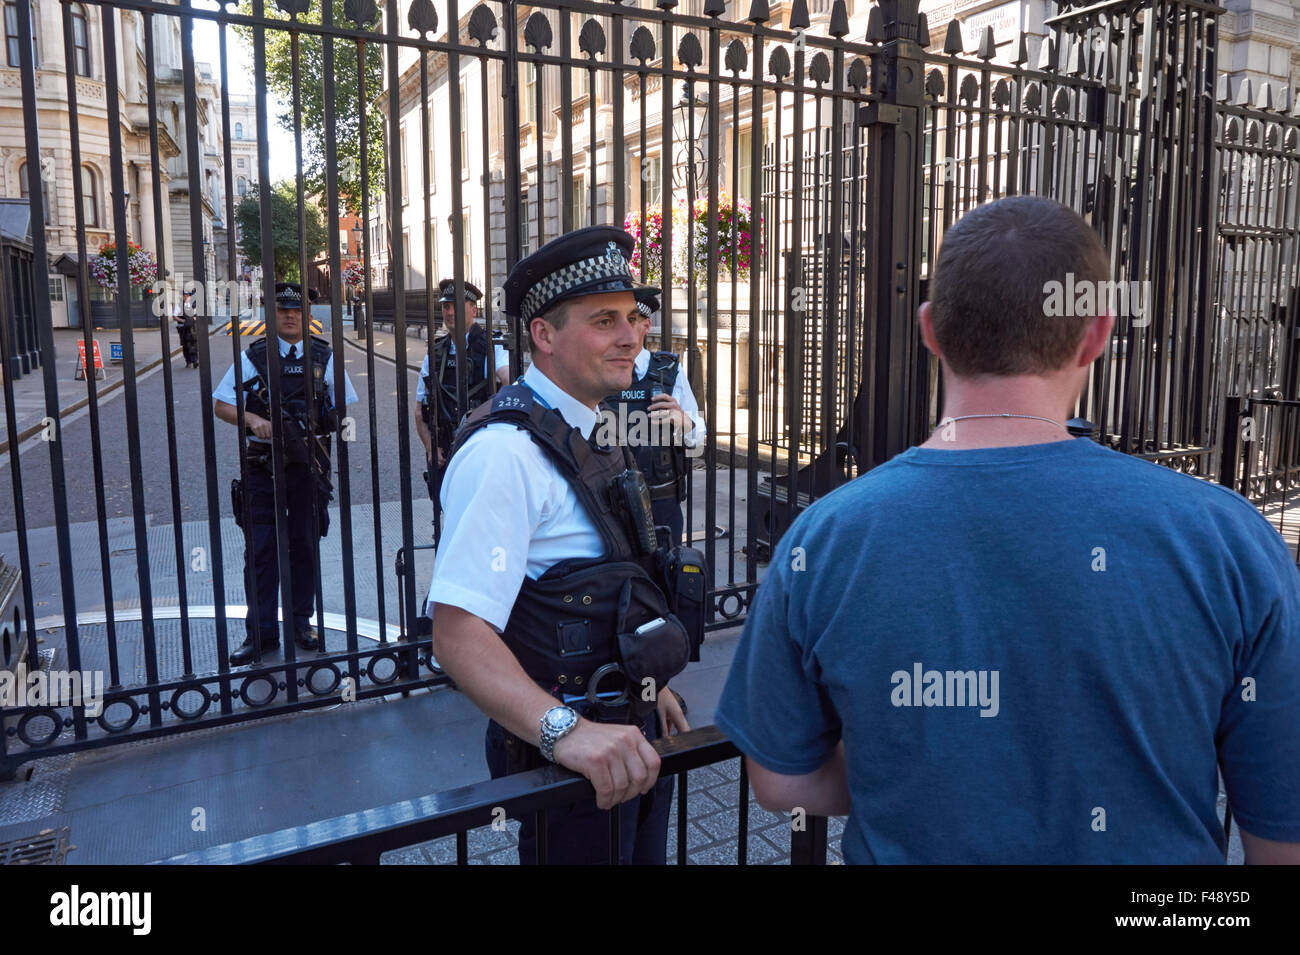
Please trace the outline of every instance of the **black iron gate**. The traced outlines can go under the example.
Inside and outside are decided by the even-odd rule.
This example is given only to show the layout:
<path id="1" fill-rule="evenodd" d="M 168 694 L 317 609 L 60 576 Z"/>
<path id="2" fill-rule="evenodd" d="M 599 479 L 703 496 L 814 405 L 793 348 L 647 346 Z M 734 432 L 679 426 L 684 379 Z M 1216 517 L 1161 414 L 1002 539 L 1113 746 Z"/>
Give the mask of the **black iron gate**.
<path id="1" fill-rule="evenodd" d="M 972 205 L 1016 192 L 1053 196 L 1087 216 L 1109 247 L 1116 277 L 1144 296 L 1120 321 L 1079 408 L 1112 446 L 1203 475 L 1215 473 L 1224 399 L 1274 382 L 1296 400 L 1296 119 L 1279 114 L 1266 94 L 1228 106 L 1215 84 L 1218 6 L 1190 0 L 1063 4 L 1044 38 L 1020 36 L 1009 62 L 998 62 L 991 28 L 967 51 L 955 21 L 939 44 L 913 0 L 887 0 L 850 20 L 848 4 L 792 2 L 776 19 L 764 1 L 449 3 L 442 24 L 430 0 L 223 2 L 219 10 L 138 0 L 59 5 L 60 34 L 19 45 L 29 170 L 57 146 L 75 174 L 57 179 L 53 228 L 33 237 L 38 262 L 65 253 L 78 263 L 79 302 L 89 302 L 96 237 L 115 243 L 110 294 L 124 320 L 135 289 L 130 244 L 152 237 L 159 276 L 148 283 L 170 307 L 185 280 L 200 293 L 199 317 L 217 328 L 273 293 L 277 272 L 328 276 L 318 313 L 336 357 L 351 356 L 364 407 L 341 418 L 334 435 L 336 508 L 315 586 L 322 652 L 297 652 L 286 620 L 284 662 L 232 670 L 228 651 L 243 638 L 239 545 L 224 481 L 247 471 L 247 442 L 213 419 L 212 385 L 245 344 L 238 334 L 199 335 L 199 373 L 189 380 L 162 360 L 159 380 L 126 374 L 117 400 L 86 379 L 87 420 L 63 422 L 46 283 L 35 282 L 36 333 L 53 440 L 9 456 L 2 497 L 15 505 L 0 537 L 14 539 L 24 574 L 30 660 L 40 631 L 68 669 L 107 672 L 104 712 L 42 704 L 6 708 L 0 772 L 30 758 L 412 689 L 440 681 L 427 637 L 411 633 L 429 578 L 420 563 L 427 510 L 411 440 L 411 373 L 440 328 L 428 288 L 445 274 L 485 289 L 484 319 L 508 332 L 516 375 L 526 360 L 523 330 L 501 313 L 500 281 L 519 256 L 578 224 L 625 221 L 637 238 L 636 270 L 666 287 L 657 338 L 685 354 L 711 436 L 690 486 L 687 529 L 714 565 L 710 627 L 741 620 L 775 541 L 807 503 L 924 438 L 940 409 L 940 380 L 913 324 L 944 229 Z M 121 320 L 123 369 L 134 371 L 138 347 L 172 353 L 170 322 L 146 339 Z M 245 250 L 246 234 L 312 236 L 318 217 L 325 225 L 319 248 Z M 339 219 L 360 215 L 361 275 L 346 278 Z M 252 74 L 252 113 L 233 113 L 231 79 Z M 344 284 L 365 306 L 357 334 L 346 335 Z M 283 604 L 291 591 L 285 521 L 277 523 Z M 256 142 L 256 168 L 239 173 L 241 141 Z M 19 32 L 32 33 L 30 0 L 16 0 Z M 11 362 L 24 345 L 0 334 L 0 360 Z M 212 243 L 225 244 L 217 275 L 207 268 Z M 305 491 L 277 482 L 277 504 Z M 272 416 L 280 414 L 278 374 L 272 374 Z M 343 393 L 343 361 L 334 362 L 334 391 Z M 46 114 L 66 109 L 67 133 Z M 271 174 L 294 155 L 282 186 Z M 256 208 L 237 215 L 245 188 Z"/>

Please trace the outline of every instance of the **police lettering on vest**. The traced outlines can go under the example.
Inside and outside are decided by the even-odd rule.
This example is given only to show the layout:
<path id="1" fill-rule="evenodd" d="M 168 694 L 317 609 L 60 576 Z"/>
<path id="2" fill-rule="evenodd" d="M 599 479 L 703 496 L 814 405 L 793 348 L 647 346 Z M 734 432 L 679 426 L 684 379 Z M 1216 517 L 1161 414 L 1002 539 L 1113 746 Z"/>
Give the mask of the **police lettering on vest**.
<path id="1" fill-rule="evenodd" d="M 645 476 L 652 498 L 671 497 L 681 502 L 686 496 L 686 477 L 689 473 L 684 444 L 679 436 L 657 428 L 645 428 L 647 440 L 638 442 L 631 448 L 638 467 Z M 659 394 L 672 394 L 680 366 L 677 356 L 669 352 L 650 352 L 650 359 L 645 375 L 635 380 L 630 387 L 606 399 L 604 405 L 624 423 L 638 414 L 648 419 L 650 402 Z"/>
<path id="2" fill-rule="evenodd" d="M 315 412 L 315 435 L 321 436 L 324 453 L 329 454 L 329 436 L 336 427 L 336 418 L 325 380 L 325 370 L 332 356 L 328 343 L 313 336 L 310 340 L 311 387 L 309 396 L 307 384 L 307 357 L 300 357 L 293 360 L 283 356 L 280 365 L 280 395 L 287 463 L 306 463 L 308 459 L 306 442 L 312 408 Z M 270 419 L 270 373 L 266 339 L 260 339 L 248 347 L 246 354 L 257 374 L 243 384 L 246 412 Z"/>

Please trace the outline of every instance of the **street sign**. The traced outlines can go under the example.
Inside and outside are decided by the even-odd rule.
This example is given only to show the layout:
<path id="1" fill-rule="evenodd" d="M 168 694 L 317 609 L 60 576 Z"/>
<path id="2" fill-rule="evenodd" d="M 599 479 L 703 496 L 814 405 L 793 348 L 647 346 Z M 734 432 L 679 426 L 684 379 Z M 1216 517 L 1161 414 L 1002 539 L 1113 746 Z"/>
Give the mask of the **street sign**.
<path id="1" fill-rule="evenodd" d="M 79 355 L 75 373 L 74 380 L 85 380 L 87 368 L 86 352 L 84 339 L 77 342 Z M 106 375 L 98 342 L 96 339 L 93 343 L 93 356 L 95 376 L 97 380 L 106 379 Z"/>
<path id="2" fill-rule="evenodd" d="M 110 360 L 115 363 L 121 363 L 123 360 L 123 354 L 122 343 L 119 341 L 110 341 Z"/>

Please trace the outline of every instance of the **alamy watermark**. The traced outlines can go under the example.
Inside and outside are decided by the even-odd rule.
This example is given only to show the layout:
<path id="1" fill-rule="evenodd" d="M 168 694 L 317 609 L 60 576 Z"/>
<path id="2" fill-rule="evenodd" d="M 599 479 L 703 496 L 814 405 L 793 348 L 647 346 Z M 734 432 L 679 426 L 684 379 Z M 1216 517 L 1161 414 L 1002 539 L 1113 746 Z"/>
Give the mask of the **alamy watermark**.
<path id="1" fill-rule="evenodd" d="M 110 926 L 129 927 L 136 936 L 149 935 L 151 930 L 151 891 L 82 891 L 78 884 L 72 884 L 67 892 L 54 892 L 50 898 L 51 908 L 49 918 L 50 925 L 58 927 L 101 927 Z"/>
<path id="2" fill-rule="evenodd" d="M 239 279 L 209 280 L 203 283 L 187 279 L 179 272 L 173 277 L 152 284 L 154 295 L 151 305 L 154 316 L 160 318 L 172 316 L 179 305 L 185 316 L 208 318 L 241 314 L 261 306 L 262 283 Z"/>
<path id="3" fill-rule="evenodd" d="M 1151 282 L 1145 280 L 1097 281 L 1076 279 L 1074 273 L 1066 273 L 1064 282 L 1054 280 L 1044 283 L 1044 314 L 1048 317 L 1090 317 L 1105 313 L 1118 317 L 1126 317 L 1134 327 L 1144 327 L 1150 323 Z"/>
<path id="4" fill-rule="evenodd" d="M 0 671 L 0 707 L 26 708 L 31 707 L 84 707 L 86 716 L 93 718 L 100 716 L 103 710 L 104 682 L 104 671 L 37 670 L 32 672 L 15 674 L 9 671 Z"/>
<path id="5" fill-rule="evenodd" d="M 943 706 L 948 707 L 980 707 L 980 717 L 995 717 L 999 711 L 999 670 L 924 670 L 921 662 L 914 662 L 911 671 L 897 670 L 891 676 L 892 689 L 890 696 L 893 707 Z"/>

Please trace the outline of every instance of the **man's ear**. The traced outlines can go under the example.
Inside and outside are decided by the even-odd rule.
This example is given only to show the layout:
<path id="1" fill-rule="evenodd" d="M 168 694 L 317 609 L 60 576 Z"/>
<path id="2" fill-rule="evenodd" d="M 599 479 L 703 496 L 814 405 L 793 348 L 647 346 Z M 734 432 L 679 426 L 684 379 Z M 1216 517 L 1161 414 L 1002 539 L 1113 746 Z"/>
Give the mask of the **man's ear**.
<path id="1" fill-rule="evenodd" d="M 1092 364 L 1105 350 L 1109 342 L 1115 319 L 1113 315 L 1104 313 L 1091 319 L 1076 355 L 1077 367 L 1084 367 Z"/>
<path id="2" fill-rule="evenodd" d="M 542 316 L 536 316 L 529 322 L 529 329 L 535 350 L 548 355 L 554 352 L 554 348 L 551 337 L 555 329 Z"/>
<path id="3" fill-rule="evenodd" d="M 937 343 L 933 328 L 933 322 L 930 302 L 926 301 L 918 307 L 917 314 L 923 341 L 928 350 L 938 357 L 943 358 Z"/>

